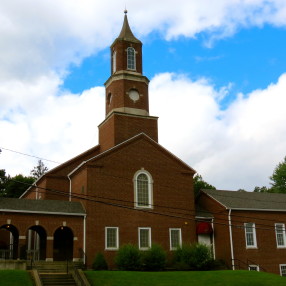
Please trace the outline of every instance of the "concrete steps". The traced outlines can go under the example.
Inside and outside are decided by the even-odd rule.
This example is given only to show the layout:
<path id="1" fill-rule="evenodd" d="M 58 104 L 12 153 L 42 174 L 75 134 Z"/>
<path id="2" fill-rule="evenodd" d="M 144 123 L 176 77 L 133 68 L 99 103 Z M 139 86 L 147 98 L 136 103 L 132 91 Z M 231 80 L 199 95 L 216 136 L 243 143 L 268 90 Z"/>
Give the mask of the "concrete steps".
<path id="1" fill-rule="evenodd" d="M 50 273 L 43 273 L 39 275 L 43 286 L 77 286 L 77 285 L 72 275 L 70 274 L 64 274 L 56 273 L 58 274 Z"/>
<path id="2" fill-rule="evenodd" d="M 77 286 L 76 281 L 75 282 L 73 275 L 69 272 L 77 268 L 82 268 L 82 263 L 68 262 L 53 262 L 37 261 L 35 264 L 40 279 L 43 286 Z"/>

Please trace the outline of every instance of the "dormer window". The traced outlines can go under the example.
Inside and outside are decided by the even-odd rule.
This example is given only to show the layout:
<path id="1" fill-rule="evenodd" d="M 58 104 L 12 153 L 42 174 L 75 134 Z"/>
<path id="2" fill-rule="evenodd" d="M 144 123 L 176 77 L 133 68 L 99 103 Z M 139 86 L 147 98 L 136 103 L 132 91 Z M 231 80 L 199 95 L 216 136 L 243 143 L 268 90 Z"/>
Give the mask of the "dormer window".
<path id="1" fill-rule="evenodd" d="M 114 51 L 112 55 L 112 68 L 114 74 L 116 71 L 116 51 Z"/>
<path id="2" fill-rule="evenodd" d="M 136 70 L 136 60 L 135 55 L 136 57 L 135 49 L 132 47 L 128 47 L 127 50 L 127 69 L 134 70 Z"/>

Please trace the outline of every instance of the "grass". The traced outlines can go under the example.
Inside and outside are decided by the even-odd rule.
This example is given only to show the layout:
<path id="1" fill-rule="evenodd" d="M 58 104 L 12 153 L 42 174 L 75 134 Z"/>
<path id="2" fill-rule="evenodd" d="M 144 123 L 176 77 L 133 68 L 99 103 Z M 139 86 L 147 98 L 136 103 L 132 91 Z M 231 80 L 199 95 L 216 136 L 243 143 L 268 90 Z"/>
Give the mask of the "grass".
<path id="1" fill-rule="evenodd" d="M 31 277 L 27 271 L 21 270 L 0 270 L 0 285 L 7 286 L 33 286 L 33 283 Z"/>
<path id="2" fill-rule="evenodd" d="M 204 271 L 160 272 L 138 272 L 116 271 L 86 271 L 85 273 L 92 286 L 161 286 L 188 286 L 192 285 L 201 286 L 210 286 L 208 285 L 217 286 L 263 286 L 286 286 L 286 278 L 273 274 L 251 271 L 235 271 L 225 270 L 223 271 Z"/>

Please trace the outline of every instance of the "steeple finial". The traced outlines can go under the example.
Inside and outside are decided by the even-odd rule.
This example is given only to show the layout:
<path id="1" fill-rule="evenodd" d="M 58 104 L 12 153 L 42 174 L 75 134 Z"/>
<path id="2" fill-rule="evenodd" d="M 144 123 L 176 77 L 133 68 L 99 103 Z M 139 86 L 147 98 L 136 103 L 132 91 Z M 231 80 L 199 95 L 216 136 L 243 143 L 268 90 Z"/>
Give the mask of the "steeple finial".
<path id="1" fill-rule="evenodd" d="M 125 6 L 124 15 L 124 20 L 123 24 L 122 29 L 117 39 L 121 39 L 134 42 L 139 42 L 141 43 L 133 34 L 130 28 L 127 17 L 127 10 Z"/>

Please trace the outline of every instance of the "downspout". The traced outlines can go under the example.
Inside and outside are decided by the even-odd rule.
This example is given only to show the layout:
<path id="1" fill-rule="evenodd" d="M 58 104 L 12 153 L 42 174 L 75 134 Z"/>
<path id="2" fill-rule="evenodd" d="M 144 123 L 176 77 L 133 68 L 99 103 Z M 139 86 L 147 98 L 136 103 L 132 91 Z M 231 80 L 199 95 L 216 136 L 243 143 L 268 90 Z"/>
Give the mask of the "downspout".
<path id="1" fill-rule="evenodd" d="M 83 251 L 84 253 L 83 260 L 84 266 L 86 263 L 86 214 L 84 217 L 83 232 Z"/>
<path id="2" fill-rule="evenodd" d="M 72 188 L 71 179 L 69 176 L 69 173 L 67 176 L 69 180 L 69 201 L 71 201 L 72 192 Z"/>
<path id="3" fill-rule="evenodd" d="M 231 258 L 232 270 L 235 270 L 234 259 L 233 244 L 232 232 L 231 217 L 231 209 L 229 209 L 228 219 L 229 225 L 229 230 L 230 242 L 231 254 Z"/>
<path id="4" fill-rule="evenodd" d="M 215 259 L 216 258 L 215 251 L 215 245 L 214 230 L 214 219 L 213 217 L 211 222 L 213 231 L 212 234 L 212 244 L 213 258 Z"/>

